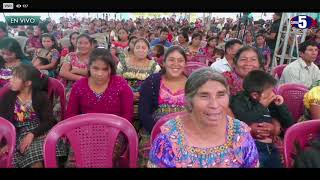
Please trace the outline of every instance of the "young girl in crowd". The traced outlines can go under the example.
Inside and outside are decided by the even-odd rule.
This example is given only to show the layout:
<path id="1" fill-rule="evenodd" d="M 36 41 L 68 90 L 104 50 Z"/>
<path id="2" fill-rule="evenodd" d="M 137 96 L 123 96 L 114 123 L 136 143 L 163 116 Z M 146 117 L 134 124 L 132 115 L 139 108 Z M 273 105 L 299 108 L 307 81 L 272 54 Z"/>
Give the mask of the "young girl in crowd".
<path id="1" fill-rule="evenodd" d="M 129 40 L 129 44 L 127 48 L 125 48 L 124 53 L 122 53 L 120 54 L 124 57 L 123 58 L 125 57 L 128 58 L 133 55 L 134 51 L 133 53 L 134 49 L 134 45 L 136 41 L 138 38 L 137 36 L 130 36 Z M 120 56 L 119 58 L 121 59 Z"/>
<path id="2" fill-rule="evenodd" d="M 65 57 L 60 70 L 59 75 L 62 79 L 62 81 L 65 85 L 66 89 L 66 94 L 67 100 L 69 99 L 70 91 L 72 86 L 75 81 L 80 79 L 88 75 L 88 70 L 89 56 L 93 48 L 93 39 L 87 34 L 83 34 L 79 35 L 76 42 L 77 46 L 77 50 L 76 52 L 72 52 L 70 53 Z"/>
<path id="3" fill-rule="evenodd" d="M 129 37 L 128 32 L 126 29 L 122 28 L 118 30 L 118 41 L 114 42 L 113 45 L 118 48 L 118 49 L 122 51 L 127 47 L 129 46 L 129 42 L 128 37 Z"/>
<path id="4" fill-rule="evenodd" d="M 12 76 L 12 72 L 14 68 L 21 64 L 30 64 L 30 62 L 27 58 L 22 51 L 21 47 L 17 40 L 16 40 L 12 38 L 5 38 L 1 40 L 0 41 L 0 88 L 2 87 L 9 82 L 9 80 Z"/>
<path id="5" fill-rule="evenodd" d="M 77 48 L 76 49 L 77 37 L 79 36 L 79 32 L 75 32 L 77 31 L 73 32 L 69 35 L 70 46 L 68 48 L 64 48 L 61 52 L 61 58 L 65 57 L 68 53 L 73 52 L 75 52 Z"/>
<path id="6" fill-rule="evenodd" d="M 215 48 L 215 53 L 213 57 L 208 59 L 208 66 L 212 66 L 210 65 L 220 59 L 223 59 L 224 58 L 224 54 L 225 54 L 224 50 L 220 48 Z"/>
<path id="7" fill-rule="evenodd" d="M 42 48 L 38 49 L 34 58 L 33 61 L 37 58 L 35 57 L 45 57 L 49 60 L 49 64 L 47 65 L 43 65 L 36 67 L 40 70 L 48 70 L 49 72 L 49 76 L 51 77 L 55 77 L 56 75 L 56 69 L 60 59 L 60 56 L 58 44 L 56 40 L 53 35 L 49 34 L 43 34 L 41 37 Z"/>
<path id="8" fill-rule="evenodd" d="M 271 50 L 267 44 L 266 45 L 266 41 L 265 38 L 263 34 L 258 34 L 256 37 L 256 42 L 255 46 L 259 52 L 260 56 L 264 57 L 263 58 L 263 60 L 264 70 L 268 72 L 269 70 L 270 65 L 271 61 Z"/>
<path id="9" fill-rule="evenodd" d="M 120 57 L 120 61 L 117 67 L 117 73 L 126 79 L 134 95 L 134 119 L 135 123 L 134 125 L 138 131 L 141 127 L 140 120 L 138 122 L 138 107 L 139 103 L 140 93 L 141 86 L 145 79 L 147 79 L 151 74 L 159 72 L 162 68 L 153 60 L 149 60 L 147 56 L 150 48 L 150 46 L 147 40 L 143 38 L 138 38 L 134 44 L 133 55 L 125 59 Z"/>
<path id="10" fill-rule="evenodd" d="M 189 36 L 187 32 L 182 31 L 182 32 L 179 33 L 178 38 L 178 45 L 185 49 L 187 49 L 189 42 Z"/>
<path id="11" fill-rule="evenodd" d="M 207 40 L 207 44 L 205 48 L 204 47 L 204 52 L 207 57 L 208 57 L 208 63 L 206 63 L 210 66 L 214 61 L 215 63 L 214 55 L 215 57 L 217 43 L 218 39 L 217 37 L 209 37 Z"/>
<path id="12" fill-rule="evenodd" d="M 139 93 L 142 82 L 148 77 L 152 74 L 160 71 L 161 67 L 153 60 L 150 61 L 147 56 L 150 48 L 149 42 L 145 39 L 144 38 L 140 38 L 136 40 L 134 44 L 133 55 L 128 57 L 129 58 L 120 58 L 120 61 L 117 67 L 117 73 L 126 79 L 134 94 L 134 98 L 135 102 L 138 102 L 140 95 Z M 136 111 L 137 113 L 137 108 Z"/>
<path id="13" fill-rule="evenodd" d="M 32 36 L 29 37 L 26 44 L 26 52 L 28 55 L 28 57 L 32 57 L 30 59 L 35 55 L 37 49 L 42 47 L 41 44 L 40 38 L 41 34 L 41 30 L 39 26 L 35 26 L 37 27 L 34 27 Z"/>
<path id="14" fill-rule="evenodd" d="M 133 119 L 133 93 L 125 80 L 121 77 L 116 75 L 115 63 L 109 51 L 102 48 L 97 48 L 91 52 L 88 68 L 89 72 L 88 77 L 83 78 L 75 82 L 71 90 L 70 97 L 67 108 L 66 118 L 72 117 L 80 114 L 91 113 L 100 113 L 113 114 L 124 118 L 132 123 Z M 125 149 L 126 140 L 124 136 L 120 134 L 115 146 L 114 157 L 115 162 L 124 151 Z M 67 166 L 74 167 L 72 151 L 69 157 L 69 162 Z"/>
<path id="15" fill-rule="evenodd" d="M 162 67 L 163 67 L 163 57 L 165 50 L 164 46 L 159 44 L 157 45 L 155 45 L 152 50 L 152 55 L 151 55 L 154 60 Z"/>
<path id="16" fill-rule="evenodd" d="M 223 30 L 221 31 L 217 34 L 218 39 L 217 46 L 218 47 L 224 49 L 225 45 L 226 32 L 227 31 Z"/>
<path id="17" fill-rule="evenodd" d="M 0 116 L 10 121 L 16 128 L 17 137 L 16 142 L 16 148 L 14 152 L 14 157 L 13 161 L 14 167 L 21 168 L 27 167 L 38 168 L 43 167 L 43 145 L 46 133 L 54 126 L 55 122 L 53 118 L 52 110 L 50 104 L 51 104 L 47 95 L 48 77 L 40 73 L 40 71 L 30 64 L 22 64 L 14 69 L 13 76 L 10 80 L 10 88 L 0 99 Z M 57 157 L 66 155 L 62 146 L 58 146 L 57 151 Z M 1 150 L 3 153 L 7 147 L 5 145 Z"/>
<path id="18" fill-rule="evenodd" d="M 206 55 L 210 57 L 213 57 L 215 55 L 215 51 L 217 44 L 218 38 L 214 37 L 209 37 L 207 40 L 207 44 L 205 48 L 204 49 Z"/>
<path id="19" fill-rule="evenodd" d="M 213 58 L 215 59 L 213 60 L 222 59 L 224 58 L 224 54 L 225 54 L 224 50 L 220 48 L 216 48 L 215 50 L 215 54 Z"/>

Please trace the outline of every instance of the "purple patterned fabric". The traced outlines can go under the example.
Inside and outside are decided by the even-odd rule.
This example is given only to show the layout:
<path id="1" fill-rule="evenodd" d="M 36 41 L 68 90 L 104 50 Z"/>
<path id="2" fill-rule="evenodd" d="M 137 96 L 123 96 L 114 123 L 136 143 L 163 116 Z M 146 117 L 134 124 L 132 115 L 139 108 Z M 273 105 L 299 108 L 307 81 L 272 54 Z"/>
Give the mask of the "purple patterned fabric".
<path id="1" fill-rule="evenodd" d="M 161 127 L 161 132 L 158 137 L 154 141 L 150 153 L 149 167 L 159 167 L 164 168 L 169 167 L 181 167 L 185 168 L 190 167 L 196 168 L 211 167 L 238 168 L 236 167 L 250 168 L 259 167 L 259 158 L 255 143 L 251 136 L 249 127 L 244 123 L 236 119 L 228 117 L 226 130 L 227 132 L 226 143 L 218 146 L 203 148 L 189 146 L 181 122 L 180 117 L 170 120 Z"/>

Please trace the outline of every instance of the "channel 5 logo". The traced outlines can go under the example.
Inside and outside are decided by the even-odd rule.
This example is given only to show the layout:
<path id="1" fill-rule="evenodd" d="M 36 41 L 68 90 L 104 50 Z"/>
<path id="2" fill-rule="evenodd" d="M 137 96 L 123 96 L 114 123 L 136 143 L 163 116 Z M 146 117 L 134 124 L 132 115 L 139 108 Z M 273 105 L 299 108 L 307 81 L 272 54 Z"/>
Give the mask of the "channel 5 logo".
<path id="1" fill-rule="evenodd" d="M 312 17 L 305 15 L 297 15 L 299 16 L 292 17 L 290 21 L 291 25 L 291 27 L 293 27 L 301 29 L 309 29 L 313 27 L 317 27 L 317 20 L 312 18 Z"/>

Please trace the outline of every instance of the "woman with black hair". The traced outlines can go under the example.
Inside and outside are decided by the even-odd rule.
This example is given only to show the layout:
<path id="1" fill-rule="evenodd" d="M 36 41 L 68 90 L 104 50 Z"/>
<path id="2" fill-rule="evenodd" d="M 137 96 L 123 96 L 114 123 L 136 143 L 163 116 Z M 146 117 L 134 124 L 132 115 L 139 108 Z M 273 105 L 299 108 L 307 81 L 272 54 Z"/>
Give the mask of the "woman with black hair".
<path id="1" fill-rule="evenodd" d="M 53 117 L 49 99 L 47 95 L 48 81 L 48 77 L 40 73 L 40 71 L 30 64 L 22 64 L 14 69 L 13 76 L 10 80 L 10 89 L 0 99 L 0 116 L 10 121 L 16 128 L 17 137 L 16 142 L 16 149 L 14 153 L 14 167 L 21 168 L 27 167 L 38 168 L 43 167 L 43 145 L 46 133 L 54 126 L 55 122 L 52 117 Z M 63 150 L 60 148 L 57 152 L 57 156 L 64 155 Z M 1 152 L 5 152 L 7 147 L 5 146 L 1 148 Z"/>
<path id="2" fill-rule="evenodd" d="M 38 49 L 37 48 L 36 55 L 33 60 L 33 61 L 38 57 L 42 57 L 48 59 L 49 63 L 50 64 L 44 65 L 36 66 L 37 69 L 42 70 L 48 70 L 49 72 L 49 76 L 51 77 L 55 77 L 56 75 L 56 70 L 58 63 L 59 65 L 60 57 L 60 48 L 55 37 L 53 35 L 46 33 L 41 35 L 40 39 L 42 46 L 42 48 Z"/>
<path id="3" fill-rule="evenodd" d="M 93 47 L 93 39 L 87 34 L 82 34 L 77 37 L 76 44 L 77 49 L 75 52 L 71 52 L 66 56 L 61 64 L 61 68 L 59 72 L 59 75 L 62 81 L 66 88 L 65 90 L 66 94 L 67 100 L 69 99 L 70 91 L 72 86 L 75 81 L 87 76 L 88 74 L 88 68 L 89 58 L 90 54 L 94 48 Z"/>
<path id="4" fill-rule="evenodd" d="M 179 33 L 178 38 L 178 45 L 182 47 L 183 49 L 187 49 L 189 41 L 189 37 L 187 32 L 183 32 L 183 31 Z"/>
<path id="5" fill-rule="evenodd" d="M 142 128 L 139 131 L 140 140 L 139 145 L 139 167 L 146 167 L 149 158 L 150 142 L 150 135 L 153 127 L 160 118 L 170 113 L 185 111 L 184 87 L 187 80 L 187 78 L 184 74 L 184 69 L 186 65 L 187 57 L 182 47 L 178 46 L 171 46 L 168 50 L 165 56 L 163 64 L 163 70 L 159 73 L 155 73 L 149 76 L 143 83 L 140 91 L 141 95 L 139 100 L 138 117 L 142 124 Z"/>
<path id="6" fill-rule="evenodd" d="M 132 123 L 133 119 L 133 94 L 125 79 L 117 75 L 114 61 L 109 51 L 103 48 L 96 48 L 91 52 L 88 65 L 88 77 L 81 78 L 74 83 L 71 91 L 66 114 L 66 118 L 72 117 L 80 114 L 91 113 L 103 113 L 116 115 L 126 119 Z M 116 142 L 113 155 L 114 166 L 117 166 L 118 160 L 120 155 L 123 154 L 127 143 L 125 136 L 121 133 L 120 133 Z M 75 167 L 74 160 L 73 150 L 71 150 L 67 167 Z"/>
<path id="7" fill-rule="evenodd" d="M 12 76 L 12 72 L 14 68 L 21 64 L 30 64 L 30 61 L 27 60 L 27 58 L 22 51 L 20 44 L 15 39 L 11 38 L 5 38 L 1 40 L 0 41 L 0 88 L 4 86 L 5 84 L 9 82 L 9 80 Z"/>
<path id="8" fill-rule="evenodd" d="M 69 36 L 69 43 L 70 43 L 69 47 L 62 49 L 61 54 L 61 58 L 65 57 L 68 53 L 75 52 L 77 48 L 76 49 L 77 37 L 78 37 L 80 33 L 76 31 L 72 32 Z"/>
<path id="9" fill-rule="evenodd" d="M 33 58 L 36 52 L 36 50 L 42 47 L 40 38 L 41 34 L 41 28 L 40 26 L 36 26 L 33 30 L 33 31 L 32 35 L 28 38 L 28 40 L 26 44 L 26 52 L 30 58 L 31 59 Z"/>
<path id="10" fill-rule="evenodd" d="M 186 50 L 185 50 L 188 57 L 188 60 L 190 60 L 194 57 L 198 55 L 204 55 L 205 53 L 203 48 L 201 48 L 201 46 L 202 34 L 195 32 L 197 33 L 193 33 L 192 36 L 191 41 L 188 46 Z"/>

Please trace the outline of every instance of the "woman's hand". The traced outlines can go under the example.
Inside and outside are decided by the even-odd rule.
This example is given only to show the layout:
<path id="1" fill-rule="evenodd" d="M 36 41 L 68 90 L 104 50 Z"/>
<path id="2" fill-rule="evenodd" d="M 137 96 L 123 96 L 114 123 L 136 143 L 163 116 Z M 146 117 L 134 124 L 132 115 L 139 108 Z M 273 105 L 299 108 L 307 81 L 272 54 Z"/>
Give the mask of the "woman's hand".
<path id="1" fill-rule="evenodd" d="M 6 154 L 7 152 L 8 154 L 8 146 L 6 145 L 0 149 L 0 157 Z"/>
<path id="2" fill-rule="evenodd" d="M 138 92 L 133 93 L 134 95 L 134 102 L 138 102 L 139 101 L 140 93 Z"/>
<path id="3" fill-rule="evenodd" d="M 284 100 L 284 98 L 280 95 L 276 95 L 274 102 L 275 104 L 279 106 L 279 105 L 283 104 Z"/>
<path id="4" fill-rule="evenodd" d="M 32 133 L 27 133 L 29 134 L 25 135 L 20 144 L 20 151 L 22 154 L 26 152 L 31 144 L 34 138 L 34 134 Z"/>
<path id="5" fill-rule="evenodd" d="M 264 129 L 265 128 L 262 128 L 259 124 L 261 123 L 253 123 L 250 125 L 251 131 L 251 136 L 252 134 L 253 138 L 258 139 L 264 139 L 270 135 L 270 134 L 265 132 Z"/>
<path id="6" fill-rule="evenodd" d="M 259 139 L 264 139 L 273 136 L 273 135 L 275 131 L 275 126 L 273 124 L 264 122 L 265 123 L 252 123 L 250 126 L 251 130 L 251 134 L 254 138 Z"/>
<path id="7" fill-rule="evenodd" d="M 70 70 L 71 73 L 79 75 L 84 76 L 88 75 L 88 69 L 87 68 L 83 69 L 82 68 L 72 67 L 71 72 Z"/>
<path id="8" fill-rule="evenodd" d="M 268 107 L 270 104 L 270 103 L 274 101 L 276 97 L 277 96 L 273 93 L 268 96 L 263 93 L 262 93 L 261 97 L 259 103 L 260 101 L 260 105 L 261 103 L 264 107 Z"/>

